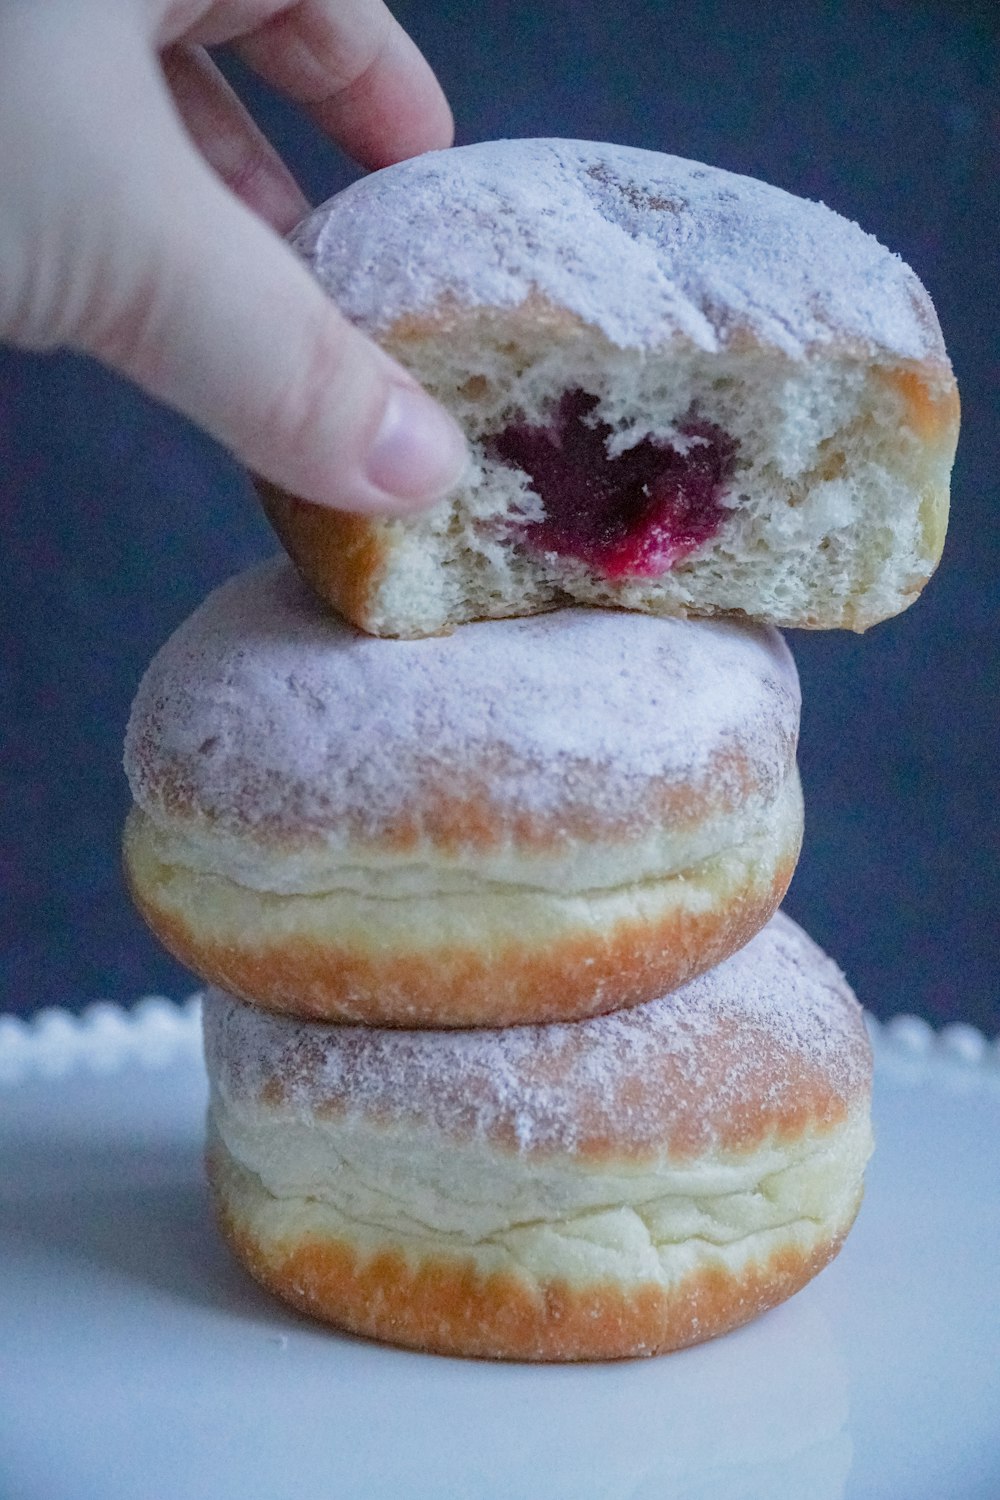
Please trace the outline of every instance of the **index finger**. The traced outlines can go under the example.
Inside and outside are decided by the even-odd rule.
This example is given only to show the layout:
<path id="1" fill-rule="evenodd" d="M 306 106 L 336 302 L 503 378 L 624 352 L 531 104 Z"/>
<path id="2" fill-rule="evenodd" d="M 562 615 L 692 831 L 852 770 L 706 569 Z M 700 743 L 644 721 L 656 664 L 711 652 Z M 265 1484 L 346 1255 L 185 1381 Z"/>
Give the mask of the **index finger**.
<path id="1" fill-rule="evenodd" d="M 418 48 L 380 0 L 301 0 L 232 42 L 233 49 L 253 70 L 303 106 L 312 119 L 366 169 L 378 168 L 430 149 L 450 146 L 454 130 L 451 112 L 434 72 Z"/>

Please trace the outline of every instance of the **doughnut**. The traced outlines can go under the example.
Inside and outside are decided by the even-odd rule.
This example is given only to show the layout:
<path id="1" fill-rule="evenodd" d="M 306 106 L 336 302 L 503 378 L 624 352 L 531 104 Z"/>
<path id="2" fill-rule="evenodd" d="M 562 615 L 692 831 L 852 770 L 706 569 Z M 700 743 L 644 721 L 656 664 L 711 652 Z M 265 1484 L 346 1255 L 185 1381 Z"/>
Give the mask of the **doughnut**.
<path id="1" fill-rule="evenodd" d="M 242 575 L 215 592 L 160 650 L 139 687 L 127 731 L 125 760 L 135 804 L 125 830 L 125 867 L 135 901 L 165 946 L 204 979 L 270 1009 L 315 1019 L 403 1026 L 473 1026 L 574 1019 L 653 999 L 727 956 L 764 925 L 780 902 L 796 862 L 802 830 L 801 792 L 795 762 L 800 692 L 792 658 L 777 631 L 733 622 L 667 620 L 577 608 L 528 618 L 472 623 L 451 635 L 411 641 L 376 640 L 328 612 L 284 558 Z"/>
<path id="2" fill-rule="evenodd" d="M 284 546 L 314 588 L 360 628 L 378 635 L 422 637 L 471 619 L 532 613 L 574 601 L 670 615 L 736 615 L 783 627 L 865 629 L 913 602 L 942 553 L 959 413 L 957 390 L 931 300 L 912 270 L 862 230 L 829 209 L 752 179 L 652 151 L 578 141 L 513 139 L 429 153 L 363 178 L 310 214 L 291 240 L 341 310 L 409 369 L 459 419 L 472 457 L 459 486 L 422 516 L 386 521 L 339 515 L 261 482 L 263 505 Z"/>
<path id="3" fill-rule="evenodd" d="M 269 1014 L 212 988 L 204 998 L 205 1047 L 210 1084 L 208 1168 L 223 1234 L 255 1278 L 294 1306 L 352 1332 L 439 1353 L 528 1360 L 609 1359 L 667 1351 L 725 1333 L 797 1291 L 836 1254 L 858 1211 L 870 1138 L 870 1054 L 862 1012 L 837 967 L 781 913 L 740 952 L 668 997 L 575 1024 L 441 1031 L 328 1026 Z"/>

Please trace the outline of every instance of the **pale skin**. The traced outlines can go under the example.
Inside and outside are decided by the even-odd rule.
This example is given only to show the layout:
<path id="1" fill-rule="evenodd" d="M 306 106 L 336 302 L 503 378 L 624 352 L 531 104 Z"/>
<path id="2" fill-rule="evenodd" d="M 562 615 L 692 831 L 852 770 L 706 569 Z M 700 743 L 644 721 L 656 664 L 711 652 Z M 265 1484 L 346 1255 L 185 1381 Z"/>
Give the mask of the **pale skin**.
<path id="1" fill-rule="evenodd" d="M 373 169 L 452 142 L 452 115 L 430 66 L 379 0 L 27 0 L 0 0 L 0 338 L 29 349 L 69 348 L 95 356 L 210 431 L 255 472 L 313 502 L 363 514 L 406 514 L 433 502 L 456 481 L 465 459 L 465 446 L 453 422 L 403 370 L 344 320 L 281 238 L 309 208 L 291 174 L 255 125 L 204 49 L 224 44 L 291 98 L 362 166 Z"/>

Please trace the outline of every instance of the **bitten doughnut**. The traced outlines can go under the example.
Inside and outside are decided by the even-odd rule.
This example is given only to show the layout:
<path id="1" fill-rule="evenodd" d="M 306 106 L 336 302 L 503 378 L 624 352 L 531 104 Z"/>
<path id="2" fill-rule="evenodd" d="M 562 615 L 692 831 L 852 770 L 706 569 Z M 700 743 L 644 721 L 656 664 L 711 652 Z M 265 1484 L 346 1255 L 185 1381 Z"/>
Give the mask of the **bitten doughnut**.
<path id="1" fill-rule="evenodd" d="M 284 559 L 237 578 L 214 593 L 159 652 L 139 688 L 127 732 L 126 763 L 136 805 L 125 834 L 125 866 L 138 906 L 167 947 L 204 978 L 271 1009 L 320 1019 L 412 1026 L 489 1025 L 576 1018 L 653 999 L 727 956 L 768 920 L 790 881 L 801 838 L 801 794 L 795 763 L 800 697 L 794 663 L 777 632 L 734 623 L 682 621 L 578 609 L 525 619 L 477 623 L 448 636 L 419 641 L 374 640 L 328 613 Z"/>
<path id="2" fill-rule="evenodd" d="M 211 1086 L 209 1167 L 223 1232 L 256 1278 L 295 1306 L 354 1332 L 441 1353 L 542 1360 L 598 1359 L 651 1354 L 700 1341 L 742 1324 L 799 1289 L 836 1253 L 857 1212 L 869 1150 L 870 1053 L 861 1011 L 838 969 L 781 914 L 742 951 L 668 998 L 574 1025 L 440 1032 L 331 1027 L 270 1016 L 212 989 L 204 1001 L 206 1055 Z"/>
<path id="3" fill-rule="evenodd" d="M 612 145 L 560 140 L 513 140 L 429 153 L 367 176 L 311 214 L 292 240 L 341 310 L 401 361 L 454 413 L 468 436 L 472 456 L 465 479 L 422 517 L 382 522 L 335 514 L 261 484 L 261 495 L 279 537 L 310 583 L 358 626 L 378 635 L 422 636 L 474 618 L 524 614 L 572 601 L 676 615 L 734 614 L 781 626 L 864 628 L 907 607 L 935 568 L 943 545 L 958 421 L 957 391 L 932 303 L 911 269 L 859 228 L 828 209 L 752 179 L 658 153 Z"/>

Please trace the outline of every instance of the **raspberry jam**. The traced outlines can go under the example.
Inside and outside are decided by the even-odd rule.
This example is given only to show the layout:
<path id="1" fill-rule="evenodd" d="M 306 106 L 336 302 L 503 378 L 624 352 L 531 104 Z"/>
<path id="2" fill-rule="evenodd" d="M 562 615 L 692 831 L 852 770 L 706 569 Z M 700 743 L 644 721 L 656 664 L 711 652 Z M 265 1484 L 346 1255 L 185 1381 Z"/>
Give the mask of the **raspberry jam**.
<path id="1" fill-rule="evenodd" d="M 719 499 L 734 469 L 736 442 L 718 427 L 693 420 L 680 429 L 684 442 L 681 448 L 648 437 L 618 455 L 609 456 L 606 445 L 613 428 L 592 416 L 599 399 L 579 388 L 564 393 L 551 423 L 543 427 L 515 423 L 485 441 L 487 456 L 526 471 L 545 511 L 541 519 L 525 523 L 525 539 L 534 549 L 579 559 L 609 579 L 658 576 L 714 535 L 727 513 Z"/>

